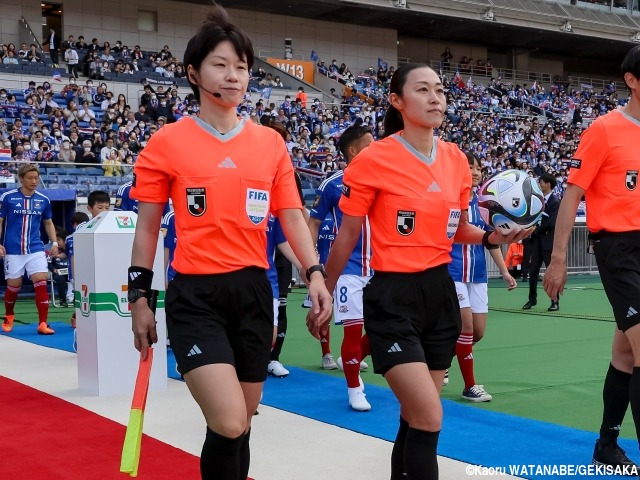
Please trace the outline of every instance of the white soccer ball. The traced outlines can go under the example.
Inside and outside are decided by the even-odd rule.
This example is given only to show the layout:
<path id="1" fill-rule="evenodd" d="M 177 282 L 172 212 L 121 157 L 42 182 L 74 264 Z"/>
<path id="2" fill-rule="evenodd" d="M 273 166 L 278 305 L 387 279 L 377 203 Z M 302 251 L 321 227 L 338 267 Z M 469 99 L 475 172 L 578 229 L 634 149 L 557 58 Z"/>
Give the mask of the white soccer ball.
<path id="1" fill-rule="evenodd" d="M 541 218 L 544 207 L 544 196 L 537 181 L 521 170 L 507 170 L 496 173 L 478 188 L 478 200 L 479 208 L 482 218 L 487 224 L 505 235 L 521 229 L 525 229 L 537 223 Z"/>

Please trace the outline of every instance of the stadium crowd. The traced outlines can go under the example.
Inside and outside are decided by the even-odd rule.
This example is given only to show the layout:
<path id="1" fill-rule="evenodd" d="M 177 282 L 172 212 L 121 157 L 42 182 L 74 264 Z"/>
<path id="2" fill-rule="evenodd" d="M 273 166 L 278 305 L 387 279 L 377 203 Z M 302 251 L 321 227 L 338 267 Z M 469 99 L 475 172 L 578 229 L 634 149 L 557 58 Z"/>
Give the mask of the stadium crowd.
<path id="1" fill-rule="evenodd" d="M 184 115 L 198 115 L 198 103 L 191 94 L 181 98 L 175 85 L 145 85 L 136 110 L 124 95 L 114 96 L 105 82 L 96 81 L 98 65 L 93 59 L 112 64 L 118 71 L 142 64 L 163 69 L 167 76 L 180 77 L 185 71 L 166 45 L 158 54 L 141 51 L 137 46 L 131 51 L 119 42 L 112 48 L 107 41 L 101 47 L 95 38 L 87 45 L 81 36 L 76 44 L 71 36 L 61 45 L 67 52 L 75 47 L 84 54 L 80 69 L 88 79 L 78 82 L 71 68 L 69 82 L 56 92 L 56 82 L 37 85 L 32 80 L 24 91 L 10 91 L 0 87 L 0 135 L 3 145 L 1 178 L 11 176 L 23 162 L 37 162 L 42 166 L 75 167 L 78 163 L 105 177 L 128 177 L 139 153 L 153 134 L 165 124 L 177 121 Z M 484 61 L 487 84 L 475 83 L 470 76 L 465 82 L 461 72 L 443 68 L 441 72 L 446 88 L 448 109 L 445 121 L 437 133 L 444 140 L 457 143 L 463 150 L 475 153 L 482 160 L 484 177 L 503 169 L 519 168 L 535 178 L 546 172 L 555 174 L 557 181 L 556 193 L 561 196 L 566 186 L 567 166 L 576 150 L 580 134 L 593 119 L 625 103 L 619 98 L 613 83 L 601 92 L 586 84 L 573 89 L 557 82 L 546 89 L 536 81 L 531 85 L 503 81 L 499 76 L 491 77 Z M 328 68 L 316 57 L 318 72 L 336 80 L 336 88 L 344 89 L 344 96 L 335 95 L 329 104 L 316 99 L 309 100 L 303 88 L 277 104 L 268 100 L 272 88 L 283 88 L 282 81 L 260 68 L 252 73 L 252 91 L 270 91 L 254 104 L 249 93 L 238 107 L 238 114 L 253 122 L 265 124 L 275 119 L 288 129 L 286 144 L 295 167 L 306 176 L 306 188 L 313 188 L 325 174 L 346 167 L 336 146 L 340 136 L 349 126 L 359 124 L 369 127 L 376 139 L 384 136 L 383 121 L 386 105 L 385 95 L 394 69 L 379 58 L 377 70 L 372 66 L 356 75 L 351 73 L 348 66 L 333 60 Z M 86 179 L 80 178 L 78 187 L 81 191 L 104 186 L 98 181 L 86 186 Z M 16 48 L 9 44 L 2 49 L 4 59 Z"/>

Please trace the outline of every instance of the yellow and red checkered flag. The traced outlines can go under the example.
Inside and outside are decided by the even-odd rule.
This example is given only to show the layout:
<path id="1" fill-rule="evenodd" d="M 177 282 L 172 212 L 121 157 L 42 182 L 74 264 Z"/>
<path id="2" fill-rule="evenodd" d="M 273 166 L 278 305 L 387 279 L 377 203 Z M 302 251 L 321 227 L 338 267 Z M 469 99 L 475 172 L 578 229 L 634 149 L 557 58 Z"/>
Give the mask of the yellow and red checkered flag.
<path id="1" fill-rule="evenodd" d="M 149 385 L 153 356 L 153 348 L 149 347 L 146 360 L 140 359 L 139 368 L 136 380 L 129 420 L 123 445 L 121 460 L 120 471 L 124 473 L 128 473 L 131 477 L 137 477 L 141 446 L 142 433 L 145 409 Z"/>

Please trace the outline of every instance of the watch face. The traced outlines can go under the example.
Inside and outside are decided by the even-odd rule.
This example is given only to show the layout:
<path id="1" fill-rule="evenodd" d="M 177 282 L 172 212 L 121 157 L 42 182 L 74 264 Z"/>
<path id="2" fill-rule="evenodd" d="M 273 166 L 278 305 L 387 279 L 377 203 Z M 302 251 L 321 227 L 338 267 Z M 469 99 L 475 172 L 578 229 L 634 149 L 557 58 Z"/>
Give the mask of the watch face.
<path id="1" fill-rule="evenodd" d="M 128 295 L 128 302 L 131 303 L 135 302 L 135 301 L 143 296 L 142 292 L 140 290 L 136 289 L 130 289 L 132 290 L 128 290 L 127 297 Z"/>

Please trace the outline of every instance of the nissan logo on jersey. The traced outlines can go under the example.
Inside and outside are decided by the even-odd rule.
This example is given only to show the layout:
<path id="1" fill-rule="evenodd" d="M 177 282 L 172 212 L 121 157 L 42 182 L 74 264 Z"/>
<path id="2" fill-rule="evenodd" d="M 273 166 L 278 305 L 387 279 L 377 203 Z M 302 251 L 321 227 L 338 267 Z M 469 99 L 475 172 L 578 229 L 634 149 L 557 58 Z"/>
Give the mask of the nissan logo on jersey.
<path id="1" fill-rule="evenodd" d="M 410 235 L 414 232 L 415 228 L 415 219 L 416 211 L 397 210 L 397 230 L 400 235 L 406 236 Z"/>
<path id="2" fill-rule="evenodd" d="M 186 188 L 187 202 L 187 208 L 189 213 L 193 216 L 197 217 L 201 216 L 205 213 L 207 205 L 206 204 L 206 188 L 201 187 L 199 188 Z"/>

